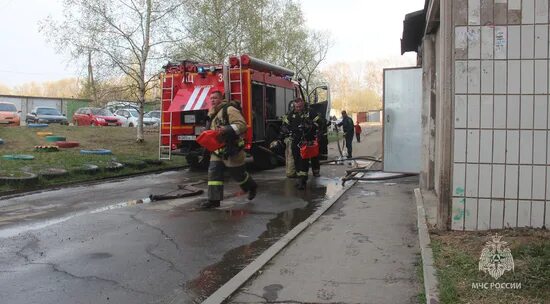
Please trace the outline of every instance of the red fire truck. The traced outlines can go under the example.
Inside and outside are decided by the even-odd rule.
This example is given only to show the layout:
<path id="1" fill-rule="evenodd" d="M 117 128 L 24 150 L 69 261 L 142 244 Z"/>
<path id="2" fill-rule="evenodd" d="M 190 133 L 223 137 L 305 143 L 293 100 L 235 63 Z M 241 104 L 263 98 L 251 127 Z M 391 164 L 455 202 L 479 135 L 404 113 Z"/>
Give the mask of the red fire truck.
<path id="1" fill-rule="evenodd" d="M 210 105 L 209 96 L 211 92 L 218 90 L 223 92 L 227 100 L 235 100 L 241 103 L 242 112 L 249 128 L 244 136 L 246 152 L 253 157 L 255 164 L 262 168 L 270 168 L 280 163 L 284 152 L 278 157 L 268 149 L 270 143 L 280 137 L 281 118 L 289 110 L 290 102 L 300 96 L 307 101 L 301 86 L 291 78 L 295 75 L 293 71 L 252 57 L 245 54 L 240 56 L 230 56 L 225 64 L 205 64 L 188 61 L 177 63 L 170 63 L 164 67 L 165 71 L 162 76 L 161 118 L 159 154 L 160 159 L 170 159 L 172 155 L 184 155 L 192 168 L 207 168 L 209 159 L 208 153 L 196 143 L 196 139 L 206 127 Z M 320 103 L 313 107 L 326 117 L 328 106 Z M 325 147 L 321 146 L 321 153 L 326 152 L 326 141 L 320 141 L 325 143 Z"/>

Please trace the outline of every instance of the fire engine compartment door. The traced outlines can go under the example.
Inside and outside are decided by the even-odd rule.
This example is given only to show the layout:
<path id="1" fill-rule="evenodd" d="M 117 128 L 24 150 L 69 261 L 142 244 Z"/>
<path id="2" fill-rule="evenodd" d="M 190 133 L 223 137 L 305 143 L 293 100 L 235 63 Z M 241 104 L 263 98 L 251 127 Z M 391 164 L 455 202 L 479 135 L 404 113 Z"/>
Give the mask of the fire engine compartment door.
<path id="1" fill-rule="evenodd" d="M 265 87 L 262 85 L 253 82 L 252 87 L 252 113 L 253 120 L 252 124 L 253 128 L 253 141 L 260 141 L 265 139 L 265 115 L 264 100 Z"/>
<path id="2" fill-rule="evenodd" d="M 169 108 L 169 112 L 189 111 L 196 110 L 207 109 L 211 106 L 208 98 L 210 92 L 215 90 L 212 86 L 206 85 L 204 86 L 187 86 L 182 88 L 178 90 Z"/>
<path id="3" fill-rule="evenodd" d="M 383 170 L 387 172 L 419 173 L 421 166 L 421 142 L 422 138 L 421 121 L 422 95 L 422 68 L 408 68 L 384 69 L 384 97 L 383 102 L 384 108 L 383 137 L 383 153 L 384 157 Z"/>

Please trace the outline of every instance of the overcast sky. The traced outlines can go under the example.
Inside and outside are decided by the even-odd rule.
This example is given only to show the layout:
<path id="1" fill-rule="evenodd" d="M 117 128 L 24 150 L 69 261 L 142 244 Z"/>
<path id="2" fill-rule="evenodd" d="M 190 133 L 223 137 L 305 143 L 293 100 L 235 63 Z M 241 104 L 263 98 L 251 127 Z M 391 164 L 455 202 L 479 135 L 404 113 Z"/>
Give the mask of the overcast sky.
<path id="1" fill-rule="evenodd" d="M 331 34 L 334 43 L 328 54 L 327 64 L 342 61 L 350 62 L 375 59 L 383 57 L 400 55 L 400 40 L 402 32 L 402 22 L 405 14 L 423 8 L 424 0 L 302 0 L 304 13 L 309 26 L 315 29 L 328 30 Z M 33 81 L 39 82 L 76 76 L 79 72 L 73 67 L 69 66 L 66 57 L 55 53 L 54 49 L 46 43 L 43 37 L 38 31 L 38 21 L 50 15 L 59 16 L 61 9 L 61 0 L 0 0 L 0 83 L 11 86 Z M 414 54 L 407 55 L 414 58 Z"/>

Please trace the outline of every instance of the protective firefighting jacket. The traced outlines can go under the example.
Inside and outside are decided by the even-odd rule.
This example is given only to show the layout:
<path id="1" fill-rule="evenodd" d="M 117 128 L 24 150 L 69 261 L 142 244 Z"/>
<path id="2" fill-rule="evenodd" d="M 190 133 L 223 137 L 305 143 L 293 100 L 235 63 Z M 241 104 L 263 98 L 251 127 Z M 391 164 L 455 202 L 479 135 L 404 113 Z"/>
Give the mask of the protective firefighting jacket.
<path id="1" fill-rule="evenodd" d="M 226 162 L 226 166 L 230 167 L 239 166 L 244 164 L 245 155 L 244 150 L 244 143 L 243 136 L 247 129 L 246 123 L 237 105 L 224 100 L 218 106 L 210 108 L 208 115 L 210 119 L 210 130 L 217 130 L 219 127 L 224 128 L 229 128 L 224 133 L 223 139 L 225 143 L 225 147 L 218 149 L 212 153 L 211 160 L 223 160 Z"/>
<path id="2" fill-rule="evenodd" d="M 299 143 L 305 141 L 310 141 L 315 139 L 319 130 L 320 116 L 316 113 L 310 110 L 305 109 L 301 112 L 292 111 L 285 115 L 282 120 L 283 122 L 282 130 L 283 134 L 286 134 L 292 138 L 293 142 Z"/>

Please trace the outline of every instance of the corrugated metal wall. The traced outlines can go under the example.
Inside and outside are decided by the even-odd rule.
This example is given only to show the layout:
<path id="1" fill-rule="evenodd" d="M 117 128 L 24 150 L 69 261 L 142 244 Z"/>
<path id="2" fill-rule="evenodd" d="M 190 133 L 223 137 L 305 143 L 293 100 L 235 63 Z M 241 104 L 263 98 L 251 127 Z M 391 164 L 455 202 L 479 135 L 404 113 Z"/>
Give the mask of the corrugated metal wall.
<path id="1" fill-rule="evenodd" d="M 454 44 L 454 160 L 453 169 L 452 230 L 480 230 L 510 227 L 541 227 L 550 225 L 550 147 L 549 62 L 549 0 L 453 0 Z"/>
<path id="2" fill-rule="evenodd" d="M 0 95 L 0 102 L 9 102 L 14 104 L 17 109 L 21 111 L 21 124 L 24 125 L 25 115 L 31 111 L 35 107 L 41 106 L 46 107 L 52 107 L 56 108 L 66 115 L 69 121 L 71 121 L 73 113 L 80 107 L 85 107 L 89 106 L 89 100 L 68 99 L 60 98 L 46 98 L 36 97 L 18 96 Z"/>

